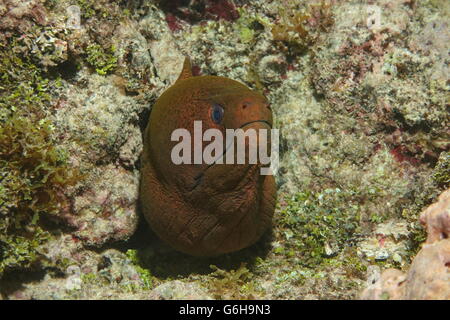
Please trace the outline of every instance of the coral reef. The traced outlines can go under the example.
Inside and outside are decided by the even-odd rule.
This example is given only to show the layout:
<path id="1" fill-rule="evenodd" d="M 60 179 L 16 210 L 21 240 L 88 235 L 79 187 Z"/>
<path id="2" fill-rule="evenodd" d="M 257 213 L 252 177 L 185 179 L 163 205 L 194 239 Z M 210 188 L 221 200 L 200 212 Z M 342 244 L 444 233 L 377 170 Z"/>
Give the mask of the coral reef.
<path id="1" fill-rule="evenodd" d="M 33 27 L 34 23 L 41 25 L 45 25 L 47 22 L 47 12 L 41 0 L 24 1 L 26 2 L 15 0 L 5 0 L 0 3 L 0 25 L 2 26 L 2 30 L 8 30 L 15 29 L 21 32 L 27 32 Z"/>
<path id="2" fill-rule="evenodd" d="M 450 240 L 448 237 L 450 229 L 450 188 L 440 195 L 438 201 L 427 208 L 420 216 L 420 221 L 426 226 L 428 237 L 422 248 L 414 259 L 409 270 L 406 274 L 396 269 L 389 269 L 383 272 L 378 280 L 374 281 L 364 291 L 361 295 L 361 299 L 390 299 L 394 300 L 405 299 L 433 299 L 450 300 Z"/>
<path id="3" fill-rule="evenodd" d="M 137 222 L 136 205 L 138 177 L 136 169 L 131 171 L 123 168 L 133 168 L 139 156 L 140 136 L 138 113 L 142 112 L 142 105 L 117 91 L 118 79 L 99 76 L 96 80 L 83 78 L 83 71 L 94 67 L 98 73 L 104 75 L 111 70 L 118 60 L 110 49 L 114 45 L 104 48 L 97 43 L 89 45 L 90 38 L 82 35 L 84 30 L 78 31 L 65 28 L 65 5 L 43 8 L 50 3 L 29 1 L 26 5 L 12 1 L 5 1 L 1 4 L 6 8 L 2 13 L 1 36 L 1 74 L 0 119 L 2 124 L 0 131 L 1 186 L 0 190 L 1 234 L 0 243 L 1 251 L 0 274 L 15 269 L 38 269 L 51 264 L 52 258 L 44 248 L 61 237 L 61 224 L 65 230 L 73 230 L 72 236 L 88 245 L 99 245 L 112 240 L 125 239 L 133 233 Z M 77 81 L 88 81 L 84 91 Z M 91 89 L 98 90 L 97 99 L 92 93 Z M 58 268 L 65 269 L 64 265 L 56 264 Z M 95 163 L 101 163 L 103 167 L 96 167 Z"/>
<path id="4" fill-rule="evenodd" d="M 151 292 L 149 297 L 150 299 L 163 300 L 210 300 L 212 299 L 204 289 L 193 283 L 184 283 L 178 280 L 173 281 L 169 281 L 157 287 Z"/>
<path id="5" fill-rule="evenodd" d="M 430 244 L 443 239 L 448 239 L 450 234 L 450 190 L 447 190 L 438 197 L 439 201 L 435 203 L 426 209 L 420 216 L 420 222 L 426 226 L 427 236 L 426 243 Z"/>
<path id="6" fill-rule="evenodd" d="M 0 88 L 0 254 L 0 278 L 5 270 L 25 267 L 30 268 L 38 261 L 41 254 L 39 247 L 53 236 L 45 226 L 47 217 L 56 213 L 67 203 L 63 191 L 67 187 L 75 185 L 82 176 L 76 168 L 72 168 L 68 160 L 69 156 L 65 149 L 57 145 L 54 135 L 54 126 L 47 116 L 51 108 L 51 103 L 61 85 L 59 79 L 50 79 L 46 77 L 43 70 L 30 55 L 31 46 L 26 37 L 20 38 L 8 35 L 6 30 L 0 43 Z M 34 7 L 30 2 L 30 7 L 18 7 L 17 11 L 11 8 L 13 2 L 6 2 L 16 17 L 29 17 Z M 14 24 L 11 19 L 11 23 L 3 23 L 2 28 L 9 30 L 20 24 Z"/>
<path id="7" fill-rule="evenodd" d="M 355 299 L 364 287 L 367 275 L 373 287 L 365 293 L 364 298 L 448 298 L 448 266 L 448 211 L 444 210 L 445 199 L 418 216 L 449 184 L 448 82 L 449 2 L 445 0 L 401 1 L 226 0 L 122 1 L 96 0 L 0 0 L 0 296 L 5 299 L 167 299 L 180 298 Z M 240 81 L 265 94 L 271 102 L 276 127 L 281 128 L 281 166 L 276 178 L 280 195 L 272 233 L 249 249 L 212 259 L 200 260 L 175 252 L 157 240 L 142 220 L 136 203 L 139 180 L 139 157 L 142 147 L 142 132 L 154 101 L 177 77 L 185 54 L 191 56 L 195 74 L 219 75 Z M 67 7 L 77 5 L 81 17 L 72 17 Z"/>

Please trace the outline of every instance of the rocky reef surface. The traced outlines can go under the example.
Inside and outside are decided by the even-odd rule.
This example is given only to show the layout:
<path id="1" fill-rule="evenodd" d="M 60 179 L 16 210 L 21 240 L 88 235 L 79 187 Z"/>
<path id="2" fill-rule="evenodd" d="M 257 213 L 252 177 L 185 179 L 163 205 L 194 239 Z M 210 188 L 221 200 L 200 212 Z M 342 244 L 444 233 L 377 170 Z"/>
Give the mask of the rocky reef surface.
<path id="1" fill-rule="evenodd" d="M 361 299 L 417 299 L 450 300 L 450 241 L 449 237 L 450 231 L 450 188 L 440 195 L 438 201 L 430 206 L 421 214 L 420 219 L 421 223 L 426 227 L 427 233 L 427 239 L 422 248 L 414 259 L 409 270 L 406 274 L 397 269 L 389 269 L 384 271 L 381 275 L 378 280 L 372 279 L 373 283 L 362 293 Z"/>
<path id="2" fill-rule="evenodd" d="M 448 191 L 418 219 L 421 212 L 449 187 L 449 59 L 448 55 L 450 3 L 445 0 L 304 1 L 284 0 L 147 0 L 118 2 L 105 0 L 0 0 L 0 297 L 6 299 L 276 299 L 448 298 L 448 238 Z M 281 131 L 281 165 L 277 178 L 279 198 L 272 231 L 257 244 L 240 252 L 203 260 L 181 254 L 162 244 L 144 223 L 138 208 L 139 156 L 142 149 L 142 135 L 152 104 L 177 77 L 185 54 L 192 58 L 195 73 L 228 76 L 264 93 L 271 102 L 276 125 Z"/>

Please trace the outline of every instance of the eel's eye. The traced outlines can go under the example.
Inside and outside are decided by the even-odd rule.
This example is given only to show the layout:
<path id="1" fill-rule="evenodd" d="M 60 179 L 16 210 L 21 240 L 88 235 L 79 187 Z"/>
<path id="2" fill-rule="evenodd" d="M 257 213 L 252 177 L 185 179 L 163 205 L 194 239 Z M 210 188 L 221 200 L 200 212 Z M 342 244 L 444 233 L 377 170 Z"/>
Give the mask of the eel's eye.
<path id="1" fill-rule="evenodd" d="M 211 117 L 215 124 L 220 124 L 223 119 L 224 111 L 223 107 L 220 104 L 214 103 L 212 107 L 211 116 Z"/>

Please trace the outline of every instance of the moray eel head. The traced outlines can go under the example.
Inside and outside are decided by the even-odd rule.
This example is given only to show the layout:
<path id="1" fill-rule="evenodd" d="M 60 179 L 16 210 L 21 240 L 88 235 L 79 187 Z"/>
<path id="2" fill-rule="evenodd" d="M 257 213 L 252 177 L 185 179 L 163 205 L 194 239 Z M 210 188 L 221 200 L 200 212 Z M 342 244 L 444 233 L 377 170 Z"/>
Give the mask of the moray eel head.
<path id="1" fill-rule="evenodd" d="M 259 160 L 255 162 L 250 162 L 248 149 L 251 139 L 250 134 L 243 137 L 246 148 L 244 163 L 237 163 L 237 140 L 226 141 L 227 129 L 241 129 L 243 133 L 249 133 L 253 128 L 255 141 L 259 143 L 261 129 L 266 129 L 267 136 L 265 142 L 270 153 L 270 130 L 273 122 L 271 109 L 268 100 L 262 95 L 231 79 L 215 76 L 192 77 L 190 62 L 186 59 L 179 79 L 161 95 L 152 108 L 148 124 L 144 136 L 144 148 L 141 160 L 141 175 L 140 198 L 143 213 L 150 226 L 160 238 L 179 251 L 196 256 L 213 256 L 239 250 L 256 242 L 270 226 L 275 206 L 276 194 L 275 182 L 273 176 L 259 174 L 262 164 Z M 204 150 L 214 139 L 204 142 L 203 135 L 207 129 L 217 129 L 224 136 L 223 149 L 213 154 L 213 162 L 195 161 L 195 150 Z M 190 138 L 187 149 L 183 150 L 182 155 L 190 159 L 189 163 L 173 163 L 173 150 L 180 143 L 173 135 L 176 129 L 182 129 Z M 227 157 L 232 160 L 233 164 L 227 164 Z M 201 124 L 201 128 L 195 127 L 194 123 Z"/>

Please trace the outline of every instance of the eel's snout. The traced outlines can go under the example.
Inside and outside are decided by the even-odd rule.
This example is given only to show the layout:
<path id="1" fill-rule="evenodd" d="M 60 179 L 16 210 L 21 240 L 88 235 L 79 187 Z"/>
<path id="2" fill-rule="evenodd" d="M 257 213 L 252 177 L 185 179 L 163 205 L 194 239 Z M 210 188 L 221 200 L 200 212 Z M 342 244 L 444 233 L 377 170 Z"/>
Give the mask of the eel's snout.
<path id="1" fill-rule="evenodd" d="M 244 100 L 241 104 L 240 112 L 240 116 L 242 120 L 246 120 L 246 122 L 259 121 L 267 121 L 272 127 L 272 112 L 270 104 L 266 98 L 262 97 L 258 99 L 251 99 L 253 100 L 248 99 Z"/>

